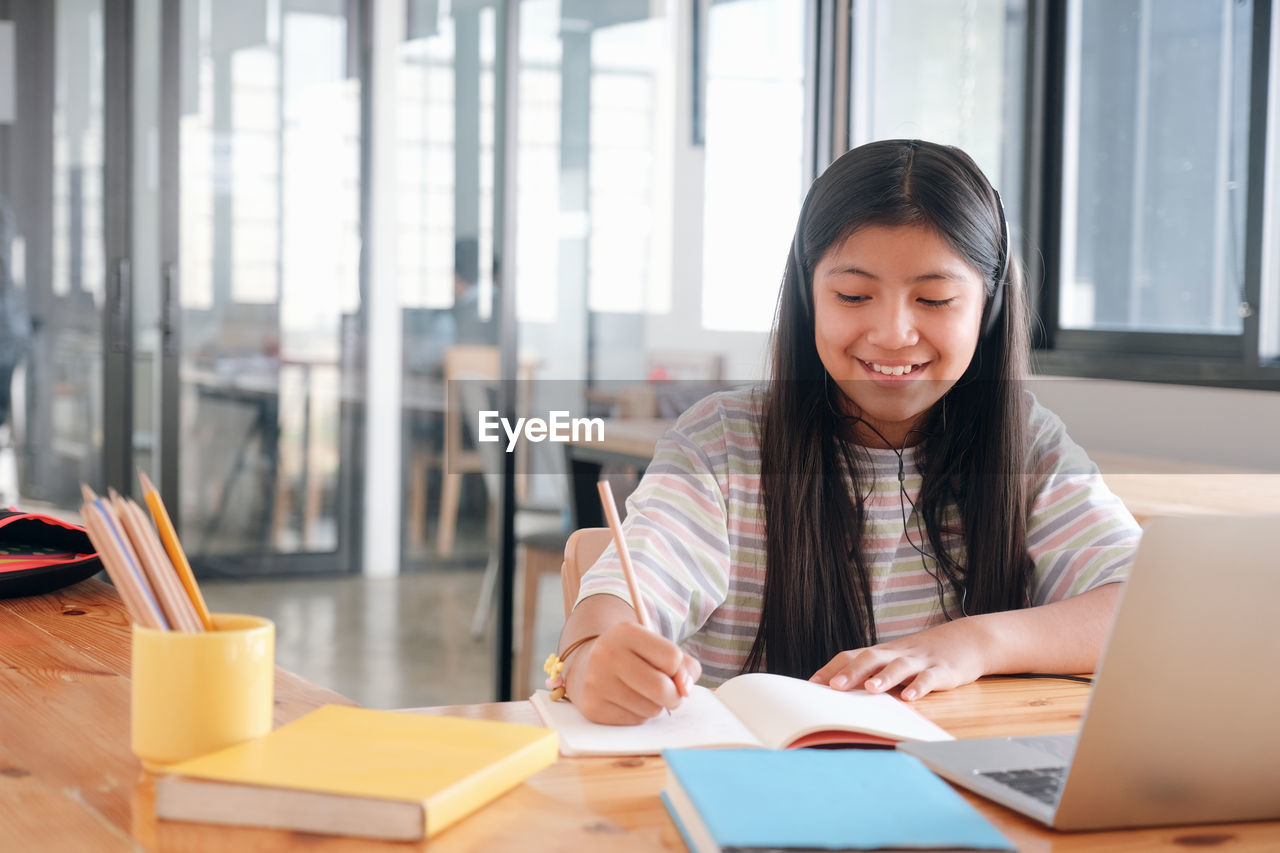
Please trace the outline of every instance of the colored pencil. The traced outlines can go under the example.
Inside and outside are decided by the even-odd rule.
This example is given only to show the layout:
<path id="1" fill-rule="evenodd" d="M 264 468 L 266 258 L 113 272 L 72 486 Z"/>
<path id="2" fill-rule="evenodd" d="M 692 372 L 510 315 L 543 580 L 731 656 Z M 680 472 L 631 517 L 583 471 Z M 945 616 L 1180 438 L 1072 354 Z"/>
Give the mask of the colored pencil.
<path id="1" fill-rule="evenodd" d="M 213 630 L 214 626 L 208 609 L 166 508 L 156 488 L 145 473 L 139 469 L 138 474 L 143 491 L 144 498 L 169 558 L 204 629 Z"/>
<path id="2" fill-rule="evenodd" d="M 82 485 L 83 505 L 81 509 L 87 531 L 110 578 L 124 600 L 134 622 L 145 627 L 167 630 L 168 625 L 142 573 L 108 507 L 87 485 Z"/>
<path id="3" fill-rule="evenodd" d="M 192 633 L 202 631 L 202 626 L 146 515 L 136 503 L 113 493 L 112 500 L 123 527 L 156 594 L 160 605 L 170 625 L 177 630 Z"/>

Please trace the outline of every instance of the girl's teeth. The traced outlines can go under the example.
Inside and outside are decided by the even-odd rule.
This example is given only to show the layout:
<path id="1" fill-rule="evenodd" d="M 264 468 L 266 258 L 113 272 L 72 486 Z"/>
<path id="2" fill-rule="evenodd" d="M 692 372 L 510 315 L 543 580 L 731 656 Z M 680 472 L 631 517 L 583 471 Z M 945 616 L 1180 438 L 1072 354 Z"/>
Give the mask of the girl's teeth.
<path id="1" fill-rule="evenodd" d="M 906 366 L 902 365 L 894 366 L 886 366 L 873 363 L 867 363 L 874 371 L 879 372 L 885 375 L 900 376 L 915 370 L 917 366 L 915 365 Z"/>

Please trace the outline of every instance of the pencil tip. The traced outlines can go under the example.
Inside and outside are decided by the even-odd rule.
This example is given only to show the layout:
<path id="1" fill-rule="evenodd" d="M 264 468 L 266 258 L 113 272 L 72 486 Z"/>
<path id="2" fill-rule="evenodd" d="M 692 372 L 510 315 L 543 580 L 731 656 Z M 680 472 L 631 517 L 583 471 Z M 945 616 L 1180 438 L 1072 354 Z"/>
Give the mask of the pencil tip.
<path id="1" fill-rule="evenodd" d="M 137 473 L 144 492 L 144 493 L 148 492 L 155 491 L 155 487 L 150 479 L 142 468 L 138 468 Z"/>
<path id="2" fill-rule="evenodd" d="M 83 499 L 87 502 L 92 502 L 96 500 L 97 496 L 87 484 L 81 483 L 81 491 Z"/>

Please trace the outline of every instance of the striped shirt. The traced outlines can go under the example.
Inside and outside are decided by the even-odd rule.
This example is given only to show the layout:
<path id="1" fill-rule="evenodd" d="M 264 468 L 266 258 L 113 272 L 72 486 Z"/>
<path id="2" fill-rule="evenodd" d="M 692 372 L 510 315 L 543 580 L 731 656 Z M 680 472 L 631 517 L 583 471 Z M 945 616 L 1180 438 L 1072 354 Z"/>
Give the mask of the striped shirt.
<path id="1" fill-rule="evenodd" d="M 760 398 L 752 388 L 715 393 L 689 408 L 659 442 L 642 482 L 628 500 L 624 529 L 642 595 L 657 630 L 699 660 L 703 668 L 702 683 L 713 687 L 740 672 L 755 638 L 760 620 L 765 573 L 765 527 L 758 428 Z M 1104 484 L 1096 466 L 1067 435 L 1061 421 L 1032 398 L 1029 435 L 1032 508 L 1027 521 L 1027 549 L 1033 562 L 1032 599 L 1036 605 L 1057 601 L 1127 577 L 1141 531 L 1131 515 Z M 894 450 L 863 448 L 870 493 L 866 496 L 863 541 L 878 640 L 893 640 L 944 622 L 943 604 L 954 617 L 962 611 L 950 586 L 940 604 L 937 584 L 916 546 L 923 546 L 913 507 L 922 479 L 916 464 L 917 447 L 903 450 L 905 499 L 899 494 L 899 458 Z M 631 601 L 613 544 L 582 579 L 578 600 L 603 592 Z M 944 534 L 942 541 L 950 554 L 963 554 L 960 534 Z M 944 512 L 943 529 L 960 530 L 958 507 Z"/>

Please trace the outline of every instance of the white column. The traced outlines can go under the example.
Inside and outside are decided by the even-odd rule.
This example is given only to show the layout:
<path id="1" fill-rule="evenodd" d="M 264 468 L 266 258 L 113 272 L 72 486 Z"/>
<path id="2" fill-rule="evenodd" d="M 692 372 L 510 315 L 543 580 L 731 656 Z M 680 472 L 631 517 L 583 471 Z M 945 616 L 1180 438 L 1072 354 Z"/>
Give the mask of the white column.
<path id="1" fill-rule="evenodd" d="M 404 39 L 405 0 L 381 0 L 371 4 L 370 115 L 368 125 L 370 151 L 367 259 L 367 283 L 365 309 L 368 322 L 366 373 L 365 473 L 362 564 L 365 575 L 388 576 L 398 573 L 400 558 L 401 380 L 402 376 L 400 302 L 396 271 L 396 84 L 400 46 Z"/>

